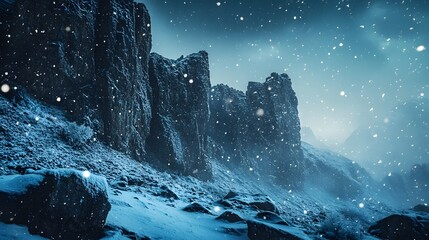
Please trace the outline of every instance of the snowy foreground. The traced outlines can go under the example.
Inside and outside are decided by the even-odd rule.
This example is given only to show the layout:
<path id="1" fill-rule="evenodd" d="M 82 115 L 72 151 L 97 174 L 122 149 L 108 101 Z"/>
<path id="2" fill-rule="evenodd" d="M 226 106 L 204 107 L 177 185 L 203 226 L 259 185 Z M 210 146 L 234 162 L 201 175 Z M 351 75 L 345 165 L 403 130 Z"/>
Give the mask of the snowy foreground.
<path id="1" fill-rule="evenodd" d="M 99 186 L 105 177 L 109 186 L 107 192 L 111 208 L 108 214 L 102 239 L 247 239 L 252 236 L 248 231 L 257 231 L 252 239 L 265 239 L 261 233 L 271 232 L 272 239 L 284 239 L 279 235 L 288 236 L 292 239 L 376 239 L 368 234 L 368 228 L 378 220 L 401 210 L 395 208 L 388 196 L 379 190 L 364 170 L 347 159 L 335 155 L 331 153 L 318 150 L 307 144 L 303 144 L 307 168 L 305 173 L 306 181 L 301 189 L 297 190 L 279 187 L 273 184 L 270 176 L 255 176 L 252 171 L 242 172 L 228 168 L 216 160 L 212 161 L 214 180 L 207 182 L 201 181 L 194 178 L 159 172 L 145 163 L 139 163 L 97 141 L 90 129 L 67 121 L 60 110 L 46 106 L 24 95 L 19 101 L 10 101 L 0 95 L 0 130 L 3 136 L 0 140 L 1 158 L 0 167 L 0 192 L 15 193 L 22 193 L 41 182 L 38 169 L 76 169 L 74 170 L 53 170 L 54 174 L 61 176 L 65 174 L 81 174 L 80 181 L 91 181 L 97 179 L 98 184 L 88 186 Z M 30 235 L 27 226 L 0 223 L 0 239 L 46 239 L 36 235 Z M 15 177 L 25 180 L 13 181 Z M 417 212 L 407 212 L 416 216 Z M 428 217 L 423 212 L 419 216 Z"/>

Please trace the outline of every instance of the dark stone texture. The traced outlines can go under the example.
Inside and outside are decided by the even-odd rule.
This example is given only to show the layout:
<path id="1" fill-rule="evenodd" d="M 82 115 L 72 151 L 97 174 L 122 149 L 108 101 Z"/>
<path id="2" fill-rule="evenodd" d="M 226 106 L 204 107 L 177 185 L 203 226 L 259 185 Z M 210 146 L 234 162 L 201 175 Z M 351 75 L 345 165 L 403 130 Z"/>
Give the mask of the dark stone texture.
<path id="1" fill-rule="evenodd" d="M 107 185 L 105 178 L 93 175 L 88 178 L 83 177 L 82 172 L 73 170 L 39 170 L 26 175 L 17 175 L 8 183 L 9 187 L 4 188 L 0 188 L 0 200 L 2 203 L 0 207 L 0 220 L 9 223 L 24 224 L 28 226 L 31 233 L 40 235 L 54 239 L 89 239 L 96 238 L 101 236 L 107 215 L 110 210 L 111 206 L 108 200 Z M 20 191 L 15 191 L 13 186 L 24 184 L 26 182 L 31 182 Z"/>
<path id="2" fill-rule="evenodd" d="M 297 107 L 298 103 L 295 93 L 292 88 L 290 78 L 285 74 L 272 73 L 264 83 L 250 82 L 247 89 L 246 95 L 224 85 L 215 86 L 212 90 L 210 101 L 211 113 L 211 126 L 210 137 L 223 148 L 220 152 L 227 154 L 223 158 L 236 164 L 244 164 L 263 174 L 273 174 L 276 178 L 277 182 L 284 185 L 298 185 L 301 178 L 303 153 L 301 148 L 300 129 L 300 124 Z"/>
<path id="3" fill-rule="evenodd" d="M 149 66 L 150 72 L 150 82 L 153 93 L 153 111 L 154 115 L 152 119 L 151 130 L 148 140 L 148 150 L 153 153 L 158 161 L 154 163 L 162 168 L 190 175 L 196 176 L 203 179 L 211 179 L 211 167 L 206 156 L 207 136 L 207 129 L 209 118 L 209 107 L 208 100 L 210 89 L 209 66 L 207 53 L 203 51 L 198 53 L 194 54 L 174 60 L 167 59 L 155 53 L 151 54 Z"/>
<path id="4" fill-rule="evenodd" d="M 4 35 L 7 36 L 1 47 L 2 51 L 0 74 L 1 81 L 13 81 L 21 85 L 39 99 L 52 104 L 59 104 L 78 120 L 87 114 L 91 93 L 95 85 L 94 77 L 95 71 L 94 58 L 95 36 L 95 26 L 97 7 L 96 1 L 73 1 L 67 0 L 49 1 L 16 0 L 9 17 L 4 22 Z M 61 97 L 61 103 L 56 102 L 57 97 Z"/>
<path id="5" fill-rule="evenodd" d="M 221 149 L 220 154 L 214 154 L 225 163 L 251 165 L 248 163 L 246 164 L 246 159 L 247 141 L 246 136 L 248 119 L 246 98 L 245 94 L 226 85 L 221 84 L 213 87 L 210 96 L 210 109 L 211 113 L 210 118 L 210 122 L 209 135 L 217 144 Z"/>
<path id="6" fill-rule="evenodd" d="M 195 202 L 194 202 L 183 208 L 183 211 L 190 212 L 194 212 L 208 214 L 213 215 L 209 210 L 200 204 Z"/>
<path id="7" fill-rule="evenodd" d="M 290 230 L 286 227 L 279 226 L 277 227 L 267 223 L 263 223 L 259 221 L 252 220 L 247 221 L 248 231 L 248 235 L 249 239 L 254 240 L 264 240 L 268 239 L 273 240 L 298 240 L 309 239 L 304 233 L 296 231 L 298 229 L 292 229 L 295 231 L 287 231 Z"/>
<path id="8" fill-rule="evenodd" d="M 226 221 L 232 223 L 244 221 L 244 219 L 238 215 L 238 214 L 231 211 L 226 211 L 215 219 L 220 220 Z"/>
<path id="9" fill-rule="evenodd" d="M 48 103 L 60 106 L 67 111 L 67 115 L 71 120 L 87 124 L 94 128 L 111 146 L 140 160 L 144 158 L 145 140 L 149 132 L 151 113 L 149 98 L 150 92 L 148 74 L 149 54 L 151 47 L 150 18 L 144 5 L 135 3 L 131 0 L 102 0 L 98 1 L 70 0 L 46 1 L 16 0 L 9 13 L 1 18 L 2 35 L 7 37 L 0 40 L 1 53 L 0 60 L 0 82 L 12 82 L 26 88 L 31 94 Z"/>
<path id="10" fill-rule="evenodd" d="M 421 216 L 403 215 L 395 214 L 380 220 L 370 227 L 368 231 L 371 235 L 375 236 L 382 239 L 387 239 L 394 240 L 407 239 L 422 240 L 429 239 L 429 217 L 427 216 L 423 217 Z"/>
<path id="11" fill-rule="evenodd" d="M 267 211 L 275 213 L 279 213 L 279 211 L 275 205 L 271 200 L 272 199 L 267 198 L 265 201 L 261 201 L 253 202 L 249 203 L 249 205 L 260 211 Z"/>
<path id="12" fill-rule="evenodd" d="M 275 213 L 274 212 L 266 211 L 264 212 L 259 212 L 256 216 L 256 218 L 261 219 L 261 221 L 264 221 L 272 223 L 277 224 L 288 226 L 290 225 L 281 217 Z"/>
<path id="13" fill-rule="evenodd" d="M 302 153 L 299 134 L 300 128 L 297 109 L 297 100 L 288 75 L 274 73 L 263 83 L 250 82 L 246 94 L 221 84 L 211 89 L 208 56 L 204 51 L 174 60 L 167 59 L 155 53 L 150 55 L 152 41 L 149 15 L 145 6 L 132 0 L 61 0 L 55 1 L 1 0 L 0 29 L 2 33 L 0 40 L 0 83 L 8 82 L 13 87 L 24 88 L 39 99 L 63 108 L 71 120 L 88 125 L 110 146 L 138 160 L 146 160 L 161 168 L 206 180 L 211 179 L 212 173 L 209 158 L 217 158 L 233 164 L 253 169 L 261 176 L 274 176 L 278 183 L 285 185 L 299 185 Z M 256 115 L 263 110 L 264 115 Z"/>
<path id="14" fill-rule="evenodd" d="M 230 190 L 227 194 L 228 195 L 225 195 L 223 199 L 229 199 L 234 198 L 238 196 L 239 196 L 239 194 L 235 192 Z"/>
<path id="15" fill-rule="evenodd" d="M 99 88 L 101 118 L 103 122 L 104 137 L 111 146 L 130 155 L 136 159 L 143 160 L 145 156 L 145 140 L 149 132 L 151 113 L 149 98 L 150 93 L 148 71 L 149 54 L 151 47 L 150 20 L 147 10 L 143 4 L 135 4 L 133 0 L 100 0 L 99 5 L 99 11 L 97 15 L 97 46 L 95 52 L 95 57 L 97 80 Z"/>
<path id="16" fill-rule="evenodd" d="M 419 204 L 417 205 L 411 209 L 418 212 L 422 212 L 429 213 L 429 206 L 423 204 Z"/>

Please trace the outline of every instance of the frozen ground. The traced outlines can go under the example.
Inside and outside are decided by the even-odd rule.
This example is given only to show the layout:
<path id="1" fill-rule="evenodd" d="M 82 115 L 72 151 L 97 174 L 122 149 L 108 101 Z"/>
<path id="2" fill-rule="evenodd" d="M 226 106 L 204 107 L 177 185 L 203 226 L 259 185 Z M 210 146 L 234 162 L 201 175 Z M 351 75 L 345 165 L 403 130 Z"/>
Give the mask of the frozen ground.
<path id="1" fill-rule="evenodd" d="M 370 224 L 393 211 L 383 201 L 370 186 L 371 182 L 364 170 L 347 159 L 314 148 L 307 144 L 303 144 L 307 164 L 305 188 L 298 190 L 285 189 L 272 184 L 268 176 L 252 176 L 252 172 L 232 170 L 213 159 L 214 179 L 209 182 L 203 182 L 194 178 L 159 172 L 147 164 L 137 162 L 99 142 L 91 129 L 67 121 L 60 110 L 42 104 L 24 95 L 7 98 L 0 96 L 0 155 L 0 175 L 23 173 L 26 169 L 59 168 L 71 168 L 98 174 L 106 177 L 111 188 L 109 195 L 112 208 L 108 216 L 105 239 L 172 239 L 247 239 L 247 226 L 245 222 L 231 223 L 215 219 L 226 210 L 232 210 L 245 219 L 254 219 L 258 211 L 246 204 L 258 198 L 269 197 L 279 211 L 279 215 L 290 225 L 286 230 L 297 233 L 302 232 L 313 238 L 323 238 L 333 233 L 345 239 L 350 237 L 369 238 L 366 231 Z M 43 239 L 37 236 L 30 237 L 25 227 L 0 223 L 0 239 Z M 184 206 L 196 201 L 209 210 L 213 214 L 192 213 L 183 211 Z M 237 192 L 239 201 L 231 206 L 222 205 L 219 201 L 230 191 Z M 337 192 L 332 189 L 343 189 Z"/>

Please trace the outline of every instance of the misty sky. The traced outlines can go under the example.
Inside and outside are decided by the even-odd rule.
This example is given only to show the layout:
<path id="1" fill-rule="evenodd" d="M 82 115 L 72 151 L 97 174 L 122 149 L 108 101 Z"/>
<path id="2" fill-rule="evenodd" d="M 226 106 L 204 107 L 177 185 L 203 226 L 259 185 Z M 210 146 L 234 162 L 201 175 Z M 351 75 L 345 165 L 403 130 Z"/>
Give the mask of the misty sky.
<path id="1" fill-rule="evenodd" d="M 263 81 L 272 72 L 286 72 L 291 78 L 299 100 L 299 109 L 302 126 L 310 126 L 317 136 L 331 144 L 342 141 L 356 128 L 377 118 L 383 118 L 391 108 L 401 101 L 429 96 L 429 51 L 425 49 L 429 46 L 429 1 L 422 0 L 372 1 L 345 0 L 331 1 L 298 1 L 282 0 L 262 1 L 170 0 L 140 0 L 147 5 L 152 19 L 153 51 L 174 59 L 203 49 L 209 52 L 212 84 L 225 83 L 244 92 L 248 81 Z"/>

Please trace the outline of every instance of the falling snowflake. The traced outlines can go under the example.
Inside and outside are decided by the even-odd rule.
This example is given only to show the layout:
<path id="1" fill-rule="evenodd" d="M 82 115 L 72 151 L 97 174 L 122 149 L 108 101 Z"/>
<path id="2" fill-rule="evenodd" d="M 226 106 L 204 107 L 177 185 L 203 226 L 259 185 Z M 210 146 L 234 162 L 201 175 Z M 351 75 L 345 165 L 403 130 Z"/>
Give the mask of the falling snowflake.
<path id="1" fill-rule="evenodd" d="M 260 109 L 257 109 L 256 114 L 258 117 L 262 117 L 264 114 L 264 110 L 262 108 L 258 108 Z"/>
<path id="2" fill-rule="evenodd" d="M 424 45 L 421 45 L 417 47 L 416 50 L 416 51 L 421 52 L 427 49 L 425 47 Z"/>
<path id="3" fill-rule="evenodd" d="M 87 170 L 86 170 L 82 172 L 82 176 L 85 178 L 89 178 L 91 175 L 91 173 Z"/>
<path id="4" fill-rule="evenodd" d="M 10 86 L 7 84 L 3 84 L 1 87 L 1 91 L 4 93 L 8 93 L 10 90 Z"/>

